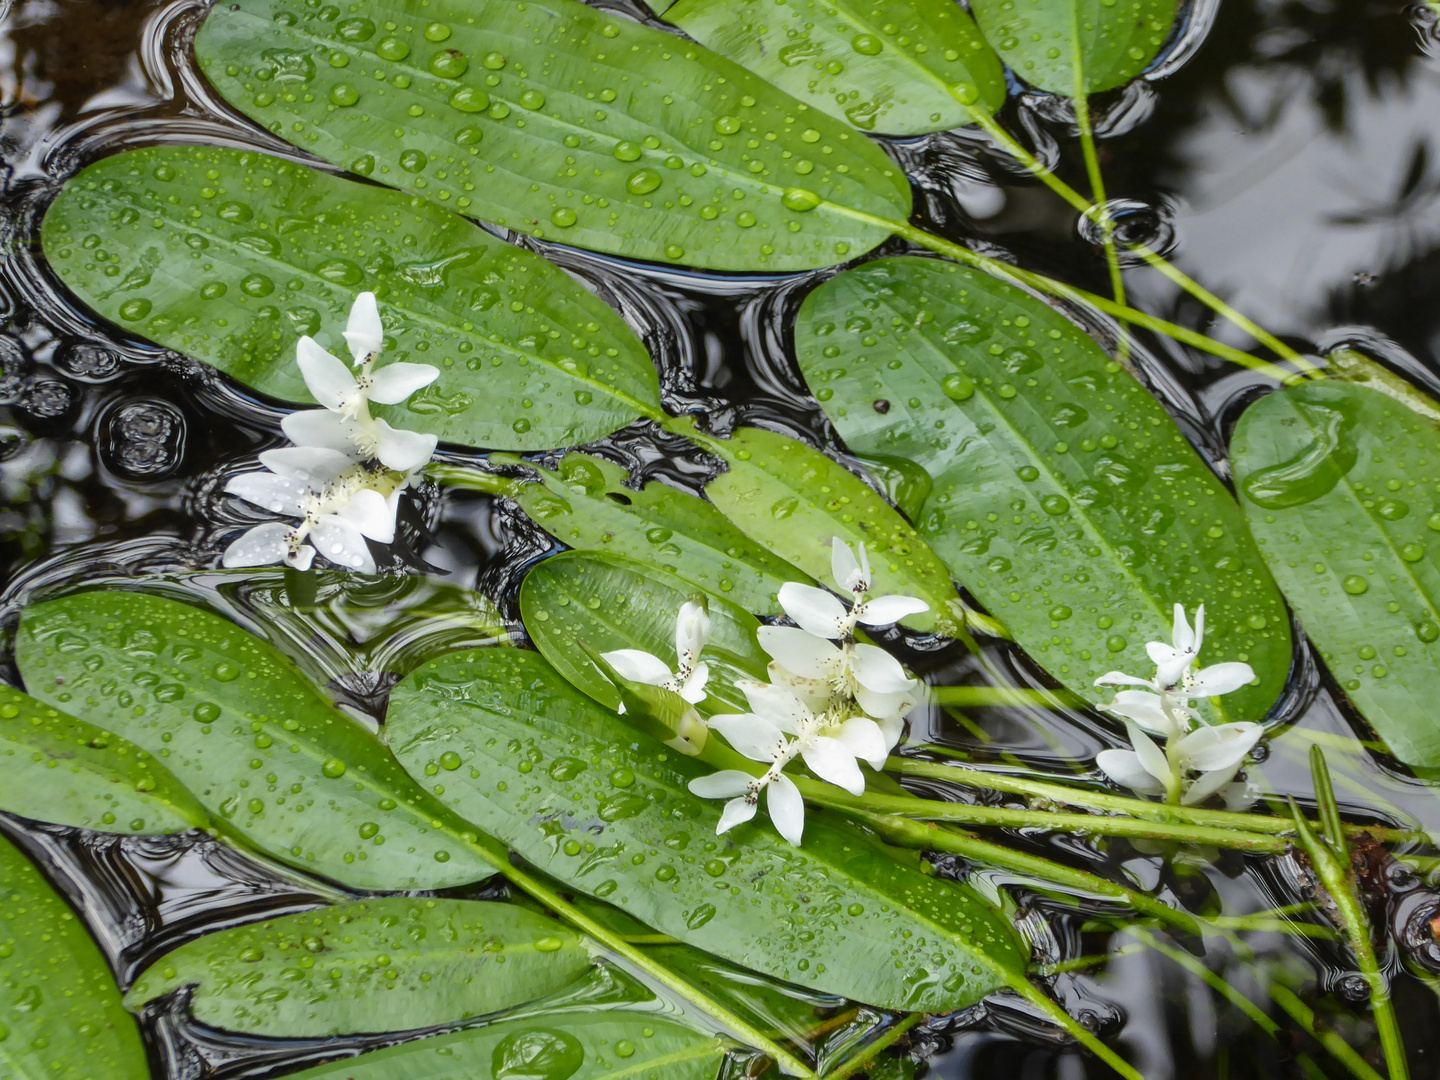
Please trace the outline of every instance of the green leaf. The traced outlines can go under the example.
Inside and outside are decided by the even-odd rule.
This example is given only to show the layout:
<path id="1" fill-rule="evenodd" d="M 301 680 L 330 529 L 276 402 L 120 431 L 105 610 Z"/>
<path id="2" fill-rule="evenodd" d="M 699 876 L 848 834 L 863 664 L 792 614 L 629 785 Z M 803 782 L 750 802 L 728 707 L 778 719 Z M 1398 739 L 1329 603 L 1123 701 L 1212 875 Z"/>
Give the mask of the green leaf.
<path id="1" fill-rule="evenodd" d="M 591 960 L 582 939 L 555 921 L 512 904 L 433 898 L 394 897 L 354 902 L 226 929 L 200 937 L 161 957 L 135 982 L 124 1002 L 132 1010 L 182 987 L 194 986 L 190 1012 L 198 1020 L 218 1029 L 276 1037 L 312 1037 L 369 1032 L 390 1032 L 441 1025 L 504 1010 L 562 989 L 587 972 Z"/>
<path id="2" fill-rule="evenodd" d="M 891 233 L 883 222 L 857 220 L 847 209 L 898 222 L 909 218 L 910 189 L 902 170 L 858 132 L 785 96 L 754 74 L 687 41 L 570 0 L 433 0 L 422 10 L 403 0 L 369 0 L 341 18 L 333 6 L 312 7 L 275 0 L 242 0 L 213 6 L 195 41 L 201 68 L 227 100 L 259 123 L 322 159 L 434 200 L 467 215 L 552 241 L 637 258 L 723 270 L 795 271 L 830 265 L 870 250 Z M 792 187 L 809 193 L 781 198 Z"/>
<path id="3" fill-rule="evenodd" d="M 175 833 L 207 826 L 210 817 L 181 784 L 148 752 L 90 723 L 65 714 L 12 688 L 0 684 L 0 810 L 36 820 L 111 833 L 156 834 Z"/>
<path id="4" fill-rule="evenodd" d="M 1326 381 L 1309 383 L 1261 398 L 1241 416 L 1231 446 L 1238 490 L 1249 525 L 1300 622 L 1341 685 L 1395 756 L 1414 767 L 1440 769 L 1440 728 L 1433 719 L 1433 704 L 1440 695 L 1440 500 L 1440 431 L 1399 401 L 1376 390 Z"/>
<path id="5" fill-rule="evenodd" d="M 441 207 L 384 188 L 362 185 L 259 153 L 220 147 L 163 146 L 119 154 L 90 166 L 67 183 L 43 219 L 42 240 L 47 258 L 67 285 L 94 310 L 130 331 L 209 363 L 265 395 L 315 407 L 295 359 L 296 338 L 311 333 L 338 354 L 349 356 L 339 335 L 357 292 L 375 290 L 389 343 L 383 360 L 423 362 L 441 368 L 440 378 L 404 404 L 376 409 L 398 426 L 434 433 L 447 442 L 531 451 L 588 442 L 659 410 L 658 379 L 643 345 L 613 310 L 546 260 L 500 241 Z"/>
<path id="6" fill-rule="evenodd" d="M 714 1036 L 704 1036 L 650 1014 L 603 1010 L 594 1012 L 568 1012 L 556 1017 L 512 1021 L 450 1033 L 363 1054 L 287 1075 L 287 1080 L 454 1080 L 458 1077 L 493 1077 L 497 1080 L 714 1080 L 726 1050 Z"/>
<path id="7" fill-rule="evenodd" d="M 17 1080 L 148 1080 L 150 1073 L 143 1045 L 133 1020 L 124 1010 L 110 968 L 78 918 L 28 859 L 0 834 L 0 1000 L 5 1006 L 0 1025 L 0 1076 Z"/>
<path id="8" fill-rule="evenodd" d="M 721 802 L 694 797 L 685 786 L 709 767 L 662 746 L 568 685 L 539 655 L 516 650 L 485 649 L 442 657 L 411 674 L 393 692 L 385 736 L 411 774 L 443 788 L 442 800 L 553 878 L 622 908 L 655 930 L 772 977 L 886 1008 L 950 1011 L 1020 979 L 1026 963 L 1022 948 L 1006 921 L 966 887 L 925 875 L 911 856 L 893 853 L 851 827 L 836 828 L 818 811 L 807 815 L 803 847 L 790 847 L 763 816 L 717 837 Z"/>
<path id="9" fill-rule="evenodd" d="M 680 0 L 663 15 L 705 46 L 745 67 L 801 101 L 864 130 L 897 135 L 910 135 L 945 130 L 973 122 L 970 107 L 991 115 L 1006 101 L 1006 85 L 1000 61 L 965 10 L 951 0 L 846 0 L 822 5 L 816 0 Z"/>
<path id="10" fill-rule="evenodd" d="M 655 480 L 638 489 L 624 486 L 629 474 L 622 467 L 588 454 L 570 453 L 555 472 L 539 468 L 540 483 L 513 486 L 508 492 L 536 523 L 571 548 L 610 552 L 646 561 L 671 572 L 707 592 L 717 594 L 756 614 L 771 616 L 782 614 L 776 595 L 785 581 L 807 581 L 806 575 L 749 538 L 706 500 Z"/>
<path id="11" fill-rule="evenodd" d="M 997 48 L 1003 61 L 1023 80 L 1046 91 L 1074 98 L 1078 88 L 1089 94 L 1121 86 L 1145 70 L 1169 37 L 1178 12 L 1175 0 L 1034 0 L 972 0 L 971 9 L 986 38 Z"/>
<path id="12" fill-rule="evenodd" d="M 730 467 L 707 486 L 705 495 L 743 532 L 822 583 L 833 586 L 830 542 L 837 537 L 853 546 L 864 541 L 872 563 L 875 595 L 894 593 L 919 597 L 930 604 L 930 612 L 904 620 L 905 626 L 954 634 L 964 620 L 961 605 L 946 567 L 907 521 L 865 482 L 832 458 L 788 436 L 755 428 L 741 428 L 729 440 L 706 440 L 705 447 L 722 456 Z"/>
<path id="13" fill-rule="evenodd" d="M 544 561 L 530 571 L 521 587 L 520 604 L 525 625 L 540 652 L 572 685 L 613 711 L 621 702 L 620 691 L 575 644 L 581 642 L 601 653 L 629 647 L 652 653 L 674 668 L 676 620 L 680 607 L 697 593 L 696 587 L 665 570 L 617 555 L 570 551 Z M 733 684 L 738 678 L 765 681 L 769 660 L 755 640 L 759 622 L 753 615 L 727 599 L 706 595 L 712 631 L 702 657 L 710 667 L 709 698 L 701 706 L 706 713 L 750 711 L 743 694 Z"/>
<path id="14" fill-rule="evenodd" d="M 339 712 L 295 667 L 266 644 L 223 618 L 177 602 L 132 591 L 84 592 L 30 607 L 23 612 L 16 642 L 17 663 L 30 691 L 44 702 L 75 709 L 153 754 L 191 791 L 222 828 L 283 862 L 360 889 L 435 889 L 467 883 L 491 875 L 493 867 L 455 839 L 451 816 L 411 781 L 382 744 L 358 722 Z"/>
<path id="15" fill-rule="evenodd" d="M 944 261 L 910 257 L 879 260 L 836 277 L 806 298 L 796 328 L 796 350 L 807 381 L 852 452 L 912 462 L 934 480 L 918 522 L 920 533 L 1026 651 L 1071 689 L 1092 701 L 1111 698 L 1093 685 L 1096 677 L 1115 669 L 1143 676 L 1153 670 L 1144 643 L 1170 640 L 1173 604 L 1207 605 L 1202 663 L 1247 660 L 1260 681 L 1220 700 L 1232 718 L 1259 721 L 1282 690 L 1289 670 L 1292 649 L 1287 612 L 1235 502 L 1154 398 L 1069 319 L 1015 286 Z"/>

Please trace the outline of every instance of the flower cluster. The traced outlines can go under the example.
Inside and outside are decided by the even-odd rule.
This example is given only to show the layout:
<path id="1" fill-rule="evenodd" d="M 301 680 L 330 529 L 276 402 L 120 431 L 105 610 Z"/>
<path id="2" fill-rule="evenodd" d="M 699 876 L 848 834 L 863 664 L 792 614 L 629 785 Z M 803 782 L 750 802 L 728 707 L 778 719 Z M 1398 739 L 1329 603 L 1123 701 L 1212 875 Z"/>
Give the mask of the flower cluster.
<path id="1" fill-rule="evenodd" d="M 1175 604 L 1172 643 L 1148 642 L 1147 652 L 1157 669 L 1150 680 L 1111 671 L 1095 681 L 1097 686 L 1145 687 L 1118 691 L 1107 709 L 1123 719 L 1134 750 L 1106 750 L 1097 755 L 1097 765 L 1115 782 L 1143 794 L 1163 794 L 1170 803 L 1193 805 L 1220 793 L 1234 809 L 1250 803 L 1245 784 L 1234 780 L 1242 762 L 1263 733 L 1263 726 L 1245 721 L 1207 726 L 1190 703 L 1197 698 L 1219 696 L 1239 689 L 1255 679 L 1254 671 L 1247 663 L 1229 662 L 1196 669 L 1204 635 L 1204 605 L 1196 609 L 1194 630 L 1188 624 L 1183 606 Z M 1165 740 L 1164 750 L 1150 736 L 1159 735 Z"/>
<path id="2" fill-rule="evenodd" d="M 235 476 L 224 490 L 269 511 L 301 521 L 296 525 L 271 521 L 251 528 L 228 547 L 221 562 L 228 568 L 283 563 L 302 570 L 310 568 L 317 553 L 337 565 L 364 573 L 376 572 L 367 542 L 392 543 L 400 495 L 434 453 L 437 437 L 396 428 L 370 414 L 370 403 L 398 404 L 439 376 L 438 368 L 426 364 L 393 363 L 377 371 L 374 366 L 383 344 L 383 329 L 374 293 L 364 292 L 355 299 L 344 335 L 359 375 L 307 335 L 297 345 L 297 360 L 309 391 L 324 408 L 291 413 L 282 420 L 282 430 L 295 446 L 263 452 L 259 459 L 268 471 Z"/>
<path id="3" fill-rule="evenodd" d="M 920 683 L 906 674 L 899 662 L 880 648 L 854 640 L 857 626 L 880 627 L 929 608 L 922 600 L 903 596 L 867 597 L 872 577 L 863 542 L 856 553 L 837 537 L 832 544 L 832 572 L 841 591 L 850 595 L 850 608 L 828 591 L 798 583 L 786 583 L 779 592 L 780 604 L 798 627 L 765 626 L 758 633 L 760 647 L 772 658 L 769 683 L 739 682 L 752 712 L 713 716 L 708 723 L 743 756 L 768 766 L 759 777 L 735 768 L 692 780 L 689 790 L 702 797 L 728 799 L 716 831 L 721 833 L 755 816 L 761 791 L 766 792 L 769 814 L 778 831 L 791 844 L 801 843 L 805 807 L 798 789 L 783 769 L 798 757 L 820 778 L 859 796 L 866 786 L 859 761 L 879 770 L 900 736 L 904 717 L 920 699 Z"/>

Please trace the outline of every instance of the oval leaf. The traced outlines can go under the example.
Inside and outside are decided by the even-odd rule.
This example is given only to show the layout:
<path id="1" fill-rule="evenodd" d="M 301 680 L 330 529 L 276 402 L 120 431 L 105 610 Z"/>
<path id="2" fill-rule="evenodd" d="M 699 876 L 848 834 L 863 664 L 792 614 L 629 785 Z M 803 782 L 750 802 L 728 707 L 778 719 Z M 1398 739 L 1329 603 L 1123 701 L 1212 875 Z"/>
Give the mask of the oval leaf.
<path id="1" fill-rule="evenodd" d="M 904 626 L 953 634 L 963 625 L 963 609 L 946 567 L 902 516 L 861 479 L 825 454 L 788 436 L 755 428 L 741 428 L 729 440 L 707 440 L 704 447 L 723 457 L 729 467 L 706 487 L 706 494 L 724 515 L 750 537 L 827 586 L 833 586 L 830 543 L 837 537 L 853 546 L 863 541 L 869 553 L 874 574 L 873 594 L 894 593 L 918 597 L 930 604 L 930 611 L 904 620 Z"/>
<path id="2" fill-rule="evenodd" d="M 575 644 L 580 641 L 601 653 L 630 647 L 651 653 L 675 669 L 676 617 L 681 606 L 697 592 L 693 585 L 659 568 L 607 553 L 569 552 L 544 561 L 530 571 L 522 585 L 520 603 L 526 627 L 540 652 L 572 685 L 612 710 L 622 703 L 618 689 Z M 734 683 L 737 678 L 765 681 L 769 659 L 757 645 L 758 620 L 742 608 L 716 596 L 707 595 L 712 632 L 702 657 L 710 668 L 709 699 L 702 705 L 706 712 L 749 712 L 749 705 Z"/>
<path id="3" fill-rule="evenodd" d="M 36 820 L 111 833 L 164 834 L 205 827 L 210 821 L 207 812 L 152 755 L 118 736 L 58 710 L 9 687 L 0 685 L 0 810 Z"/>
<path id="4" fill-rule="evenodd" d="M 713 1036 L 701 1035 L 648 1013 L 600 1012 L 569 1012 L 551 1019 L 515 1020 L 411 1042 L 289 1074 L 287 1080 L 454 1080 L 458 1077 L 514 1080 L 714 1080 L 726 1048 Z"/>
<path id="5" fill-rule="evenodd" d="M 1317 381 L 1263 397 L 1243 414 L 1232 439 L 1232 458 L 1248 523 L 1295 613 L 1334 675 L 1395 756 L 1411 766 L 1440 769 L 1440 728 L 1433 719 L 1433 704 L 1440 696 L 1440 500 L 1440 431 L 1387 394 L 1359 386 Z"/>
<path id="6" fill-rule="evenodd" d="M 770 616 L 782 614 L 776 593 L 786 581 L 806 581 L 805 575 L 752 540 L 706 500 L 656 480 L 638 489 L 624 485 L 629 474 L 620 466 L 589 454 L 567 454 L 556 473 L 536 466 L 541 482 L 515 486 L 507 492 L 535 522 L 567 546 L 578 549 L 612 552 L 657 565 L 705 591 L 722 596 L 750 612 Z"/>
<path id="7" fill-rule="evenodd" d="M 222 930 L 189 942 L 162 957 L 135 982 L 124 1002 L 132 1010 L 182 987 L 194 986 L 189 1008 L 196 1020 L 223 1030 L 277 1037 L 308 1037 L 407 1030 L 449 1023 L 506 1009 L 562 989 L 590 968 L 590 958 L 581 938 L 553 920 L 511 904 L 435 898 L 392 897 L 344 904 Z"/>
<path id="8" fill-rule="evenodd" d="M 1175 0 L 1038 0 L 972 0 L 971 8 L 982 31 L 1014 72 L 1031 85 L 1071 98 L 1079 92 L 1094 93 L 1121 86 L 1146 69 L 1170 35 L 1178 11 Z"/>
<path id="9" fill-rule="evenodd" d="M 991 115 L 1006 101 L 1006 85 L 1000 62 L 966 11 L 952 0 L 846 0 L 822 5 L 810 0 L 680 0 L 663 15 L 707 47 L 761 76 L 787 93 L 862 130 L 897 135 L 912 135 L 949 129 L 972 122 L 972 109 Z"/>
<path id="10" fill-rule="evenodd" d="M 1014 286 L 948 262 L 912 257 L 879 260 L 835 277 L 806 299 L 796 329 L 796 349 L 806 380 L 847 444 L 855 453 L 903 459 L 921 466 L 934 481 L 918 529 L 966 586 L 1057 679 L 1092 701 L 1108 701 L 1111 692 L 1094 687 L 1096 677 L 1115 669 L 1146 677 L 1153 670 L 1144 643 L 1170 640 L 1173 604 L 1207 605 L 1202 662 L 1247 661 L 1260 681 L 1218 701 L 1234 719 L 1259 721 L 1285 685 L 1292 649 L 1287 612 L 1235 502 L 1157 402 L 1086 334 L 1052 308 Z"/>
<path id="11" fill-rule="evenodd" d="M 43 701 L 77 709 L 156 756 L 191 791 L 221 827 L 281 861 L 359 889 L 442 889 L 491 875 L 493 867 L 439 824 L 465 829 L 410 780 L 374 735 L 338 710 L 285 659 L 265 643 L 223 618 L 177 602 L 130 591 L 86 592 L 32 606 L 23 612 L 16 643 L 17 661 L 28 688 Z"/>
<path id="12" fill-rule="evenodd" d="M 151 1075 L 135 1022 L 125 1012 L 109 966 L 65 901 L 51 888 L 34 865 L 4 837 L 0 835 L 0 999 L 5 1005 L 0 1042 L 0 1076 L 17 1080 L 95 1080 L 147 1080 Z"/>
<path id="13" fill-rule="evenodd" d="M 873 248 L 890 234 L 886 225 L 857 220 L 829 204 L 900 222 L 908 219 L 911 191 L 902 171 L 858 132 L 791 99 L 752 73 L 685 40 L 570 0 L 431 0 L 421 12 L 405 0 L 370 0 L 340 19 L 334 6 L 312 8 L 276 0 L 242 0 L 213 7 L 195 42 L 201 67 L 226 99 L 259 123 L 327 161 L 438 201 L 462 213 L 553 241 L 636 258 L 728 270 L 800 271 L 839 262 Z M 828 203 L 781 195 L 798 185 Z"/>
<path id="14" fill-rule="evenodd" d="M 403 427 L 435 434 L 445 441 L 483 447 L 535 450 L 589 442 L 659 410 L 658 378 L 643 345 L 614 311 L 553 265 L 425 201 L 250 151 L 219 147 L 165 147 L 127 152 L 98 162 L 69 180 L 45 216 L 41 232 L 46 257 L 69 287 L 93 309 L 128 330 L 213 365 L 261 393 L 314 408 L 295 359 L 296 338 L 316 334 L 335 354 L 349 357 L 340 333 L 357 292 L 376 291 L 388 340 L 383 362 L 423 362 L 441 368 L 440 378 L 399 406 L 376 406 L 376 413 Z"/>
<path id="15" fill-rule="evenodd" d="M 772 977 L 886 1008 L 949 1012 L 1021 978 L 1026 958 L 1009 924 L 965 886 L 936 879 L 851 828 L 837 829 L 812 812 L 802 848 L 788 846 L 763 818 L 716 836 L 721 804 L 692 796 L 685 785 L 709 767 L 667 749 L 572 688 L 538 654 L 488 648 L 442 657 L 413 672 L 393 692 L 385 733 L 400 760 L 418 778 L 440 773 L 443 801 L 554 878 L 620 907 L 656 930 Z M 795 947 L 800 927 L 810 930 L 803 949 Z"/>

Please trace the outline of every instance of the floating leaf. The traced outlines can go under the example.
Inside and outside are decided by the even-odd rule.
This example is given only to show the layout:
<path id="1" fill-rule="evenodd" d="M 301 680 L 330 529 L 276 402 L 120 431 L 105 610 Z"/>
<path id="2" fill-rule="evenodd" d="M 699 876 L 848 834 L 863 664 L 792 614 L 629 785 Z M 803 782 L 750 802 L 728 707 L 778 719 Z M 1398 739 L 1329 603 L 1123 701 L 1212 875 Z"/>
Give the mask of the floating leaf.
<path id="1" fill-rule="evenodd" d="M 338 354 L 349 356 L 340 337 L 351 303 L 360 290 L 376 291 L 389 343 L 384 360 L 422 362 L 441 368 L 440 378 L 401 405 L 376 408 L 398 426 L 434 433 L 447 442 L 532 451 L 591 441 L 659 410 L 658 377 L 642 344 L 614 311 L 555 266 L 417 198 L 347 180 L 255 152 L 219 147 L 161 146 L 105 158 L 69 180 L 46 215 L 41 231 L 45 254 L 67 285 L 87 304 L 124 328 L 213 365 L 266 395 L 315 407 L 295 359 L 296 338 L 316 334 Z"/>
<path id="2" fill-rule="evenodd" d="M 878 260 L 837 276 L 807 298 L 796 327 L 796 350 L 807 381 L 852 452 L 916 463 L 934 480 L 919 519 L 919 530 L 967 587 L 1058 680 L 1093 701 L 1110 699 L 1093 685 L 1096 677 L 1114 669 L 1143 675 L 1153 669 L 1144 643 L 1169 640 L 1173 604 L 1207 605 L 1203 663 L 1247 660 L 1260 680 L 1222 700 L 1235 719 L 1259 720 L 1283 688 L 1292 658 L 1288 615 L 1235 502 L 1156 401 L 1084 332 L 1046 304 L 1010 284 L 947 262 L 913 257 Z"/>
<path id="3" fill-rule="evenodd" d="M 864 541 L 872 561 L 875 594 L 897 593 L 919 597 L 930 604 L 930 612 L 904 620 L 906 626 L 954 633 L 964 616 L 947 568 L 897 511 L 862 480 L 830 457 L 787 436 L 754 428 L 742 428 L 730 440 L 709 440 L 706 447 L 723 456 L 729 468 L 706 487 L 706 495 L 737 527 L 773 552 L 827 585 L 832 585 L 831 542 L 836 537 L 853 545 Z"/>
<path id="4" fill-rule="evenodd" d="M 455 837 L 465 829 L 408 778 L 382 744 L 360 724 L 341 713 L 286 660 L 265 643 L 223 618 L 177 602 L 132 591 L 82 592 L 25 609 L 16 641 L 16 659 L 29 690 L 43 701 L 77 710 L 156 756 L 190 790 L 221 827 L 284 862 L 359 889 L 441 889 L 491 875 L 493 867 Z"/>
<path id="5" fill-rule="evenodd" d="M 195 1019 L 218 1029 L 276 1037 L 308 1037 L 406 1030 L 445 1024 L 506 1009 L 557 991 L 579 978 L 591 965 L 583 940 L 554 920 L 512 904 L 433 898 L 394 897 L 354 902 L 220 930 L 187 943 L 160 958 L 136 981 L 124 1001 L 132 1011 L 181 987 L 195 986 L 189 1005 Z"/>
<path id="6" fill-rule="evenodd" d="M 714 1080 L 726 1050 L 714 1036 L 701 1035 L 648 1013 L 598 1012 L 567 1012 L 557 1017 L 510 1021 L 414 1041 L 289 1074 L 286 1080 L 455 1080 L 458 1076 L 507 1080 Z"/>
<path id="7" fill-rule="evenodd" d="M 1440 696 L 1440 595 L 1440 431 L 1397 400 L 1376 390 L 1328 382 L 1312 382 L 1261 398 L 1242 415 L 1231 445 L 1237 484 L 1248 523 L 1294 611 L 1334 675 L 1395 756 L 1412 766 L 1440 769 L 1440 728 L 1433 719 L 1433 704 Z"/>
<path id="8" fill-rule="evenodd" d="M 5 1004 L 0 1019 L 0 1076 L 17 1080 L 147 1080 L 151 1077 L 145 1051 L 134 1022 L 125 1012 L 109 966 L 65 901 L 48 885 L 36 867 L 0 835 L 0 1001 Z"/>
<path id="9" fill-rule="evenodd" d="M 1121 86 L 1148 68 L 1171 33 L 1177 13 L 1177 0 L 990 0 L 972 0 L 971 9 L 986 38 L 997 48 L 1003 61 L 1024 81 L 1053 93 L 1073 97 L 1079 87 L 1088 94 Z"/>
<path id="10" fill-rule="evenodd" d="M 789 847 L 762 816 L 721 836 L 714 835 L 722 804 L 690 795 L 686 785 L 709 767 L 666 748 L 571 687 L 539 655 L 516 650 L 483 649 L 441 657 L 412 673 L 393 691 L 385 735 L 402 763 L 452 807 L 555 879 L 622 908 L 654 929 L 766 975 L 885 1008 L 950 1011 L 1021 979 L 1026 957 L 1008 923 L 966 887 L 925 875 L 911 856 L 893 853 L 851 828 L 838 829 L 817 812 L 807 816 L 803 847 Z"/>
<path id="11" fill-rule="evenodd" d="M 642 649 L 674 666 L 676 619 L 680 607 L 698 591 L 691 584 L 659 568 L 616 555 L 570 551 L 547 560 L 530 570 L 521 589 L 521 613 L 537 648 L 572 685 L 612 710 L 622 701 L 617 689 L 575 645 L 580 642 L 601 653 L 624 648 Z M 734 685 L 736 678 L 765 681 L 768 659 L 755 641 L 760 622 L 745 609 L 713 595 L 707 597 L 712 633 L 702 656 L 710 668 L 708 712 L 749 712 L 749 706 Z"/>
<path id="12" fill-rule="evenodd" d="M 112 833 L 165 834 L 206 827 L 210 817 L 176 779 L 148 753 L 120 737 L 0 684 L 0 810 L 36 820 Z"/>
<path id="13" fill-rule="evenodd" d="M 873 0 L 823 5 L 816 0 L 680 0 L 661 14 L 700 43 L 754 72 L 803 102 L 864 130 L 899 135 L 911 135 L 948 129 L 972 122 L 971 107 L 992 115 L 1006 100 L 1006 86 L 1000 62 L 968 14 L 952 0 Z"/>
<path id="14" fill-rule="evenodd" d="M 807 579 L 804 574 L 756 543 L 704 499 L 655 480 L 638 489 L 624 486 L 629 474 L 622 467 L 589 454 L 571 453 L 561 462 L 558 472 L 540 469 L 540 483 L 514 486 L 509 493 L 533 520 L 563 543 L 576 549 L 614 552 L 657 565 L 708 592 L 721 595 L 749 611 L 770 616 L 782 614 L 776 595 L 786 581 Z"/>
<path id="15" fill-rule="evenodd" d="M 433 0 L 421 11 L 403 0 L 369 0 L 342 18 L 334 6 L 312 7 L 273 0 L 244 0 L 213 6 L 195 41 L 201 67 L 222 94 L 241 111 L 312 154 L 391 186 L 403 187 L 473 217 L 546 239 L 629 257 L 727 270 L 801 271 L 836 263 L 871 249 L 890 234 L 886 224 L 859 220 L 841 208 L 902 222 L 910 215 L 910 189 L 902 170 L 858 132 L 788 97 L 746 70 L 690 42 L 570 0 Z"/>

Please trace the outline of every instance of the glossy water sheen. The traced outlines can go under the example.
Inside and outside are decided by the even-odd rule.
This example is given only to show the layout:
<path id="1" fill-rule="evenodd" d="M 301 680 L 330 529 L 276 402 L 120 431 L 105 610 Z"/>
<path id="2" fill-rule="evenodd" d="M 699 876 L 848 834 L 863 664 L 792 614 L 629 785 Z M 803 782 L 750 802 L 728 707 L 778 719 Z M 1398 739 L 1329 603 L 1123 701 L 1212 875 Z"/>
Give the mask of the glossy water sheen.
<path id="1" fill-rule="evenodd" d="M 88 313 L 56 286 L 35 252 L 39 216 L 56 180 L 119 150 L 151 143 L 204 143 L 290 153 L 219 105 L 188 48 L 203 12 L 197 4 L 58 0 L 15 4 L 0 30 L 0 83 L 4 89 L 4 248 L 0 258 L 0 544 L 3 626 L 12 629 L 21 604 L 85 584 L 110 586 L 138 575 L 211 567 L 235 530 L 259 515 L 219 493 L 225 479 L 278 437 L 279 408 Z M 1141 205 L 1127 219 L 1139 237 L 1174 246 L 1180 264 L 1278 332 L 1369 352 L 1432 390 L 1440 319 L 1440 212 L 1431 133 L 1440 98 L 1433 23 L 1391 3 L 1279 5 L 1232 0 L 1197 6 L 1179 40 L 1161 52 L 1157 77 L 1094 100 L 1108 185 Z M 259 630 L 358 719 L 373 726 L 393 680 L 448 648 L 481 647 L 516 629 L 518 579 L 557 542 L 512 509 L 482 494 L 428 497 L 401 520 L 405 549 L 500 606 L 414 578 L 342 585 L 327 577 L 312 594 L 274 570 L 247 586 L 216 572 L 190 573 L 167 589 Z M 711 410 L 722 428 L 737 416 L 836 445 L 796 366 L 787 328 L 815 277 L 735 277 L 632 264 L 552 246 L 564 228 L 549 222 L 537 247 L 616 308 L 655 356 L 667 407 Z M 329 891 L 195 837 L 122 839 L 6 818 L 3 826 L 80 909 L 104 956 L 126 986 L 164 953 L 204 931 L 316 907 Z M 1177 966 L 1137 954 L 1056 982 L 1062 1001 L 1113 1035 L 1152 1080 L 1301 1076 L 1292 1058 Z M 919 218 L 953 237 L 1003 246 L 1031 264 L 1103 292 L 1103 262 L 1076 230 L 1074 216 L 962 132 L 885 144 L 914 179 Z M 1126 844 L 1010 837 L 1050 856 L 1131 880 L 1200 911 L 1219 896 L 1236 912 L 1290 901 L 1299 882 L 1292 864 L 1233 860 L 1173 866 Z M 1100 1080 L 1107 1070 L 1052 1043 L 1027 1015 L 1000 1001 L 922 1026 L 915 1042 L 944 1080 L 1035 1074 Z M 166 1006 L 139 1017 L 157 1078 L 290 1072 L 380 1040 L 365 1036 L 277 1043 L 204 1030 Z M 1136 371 L 1212 465 L 1220 465 L 1230 429 L 1264 381 L 1153 342 L 1135 354 Z M 985 709 L 968 714 L 982 741 L 940 711 L 916 715 L 912 733 L 988 755 L 998 743 L 1047 768 L 1116 743 L 1116 732 L 1097 716 Z M 889 1019 L 819 994 L 739 980 L 717 960 L 703 974 L 763 1022 L 813 1039 L 826 1061 Z M 1297 726 L 1273 741 L 1263 776 L 1282 791 L 1308 789 L 1308 737 L 1363 733 L 1358 719 L 1301 650 L 1276 716 Z M 668 1063 L 666 1077 L 703 1080 L 715 1073 L 714 1047 L 658 1020 L 615 1028 L 608 1013 L 566 1026 L 595 1075 L 619 1039 Z M 1437 909 L 1433 883 L 1390 863 L 1373 874 L 1377 926 L 1415 971 L 1440 971 L 1429 920 Z M 1435 797 L 1385 762 L 1331 753 L 1344 808 L 1440 826 Z M 699 489 L 708 472 L 698 455 L 674 439 L 628 429 L 594 448 L 639 477 Z M 1023 926 L 1046 962 L 1102 952 L 1113 939 L 1084 925 L 1100 905 L 1063 908 L 1022 888 Z M 1000 116 L 1077 185 L 1084 176 L 1062 105 L 1038 95 Z M 1354 988 L 1337 952 L 1250 935 L 1261 956 L 1305 972 L 1308 1001 Z M 1440 1049 L 1433 995 L 1396 964 L 1395 990 L 1419 1076 Z M 906 660 L 941 681 L 982 681 L 972 659 L 917 638 Z M 1133 271 L 1127 282 L 1140 305 L 1198 327 L 1204 320 L 1158 279 Z M 522 1020 L 482 1048 L 477 1063 L 526 1050 L 537 1023 Z M 319 1076 L 428 1077 L 389 1050 L 371 1074 L 349 1061 Z M 1253 977 L 1218 943 L 1205 958 L 1231 984 L 1254 995 Z M 880 469 L 900 505 L 918 507 L 929 494 L 913 475 Z M 985 659 L 1025 683 L 1039 676 L 1012 652 L 992 646 Z M 576 1048 L 559 1037 L 538 1047 L 572 1063 Z M 641 986 L 604 992 L 645 1001 Z M 1369 1053 L 1367 1030 L 1345 1029 Z M 981 872 L 982 887 L 1010 878 Z M 338 321 L 321 329 L 338 346 Z"/>

